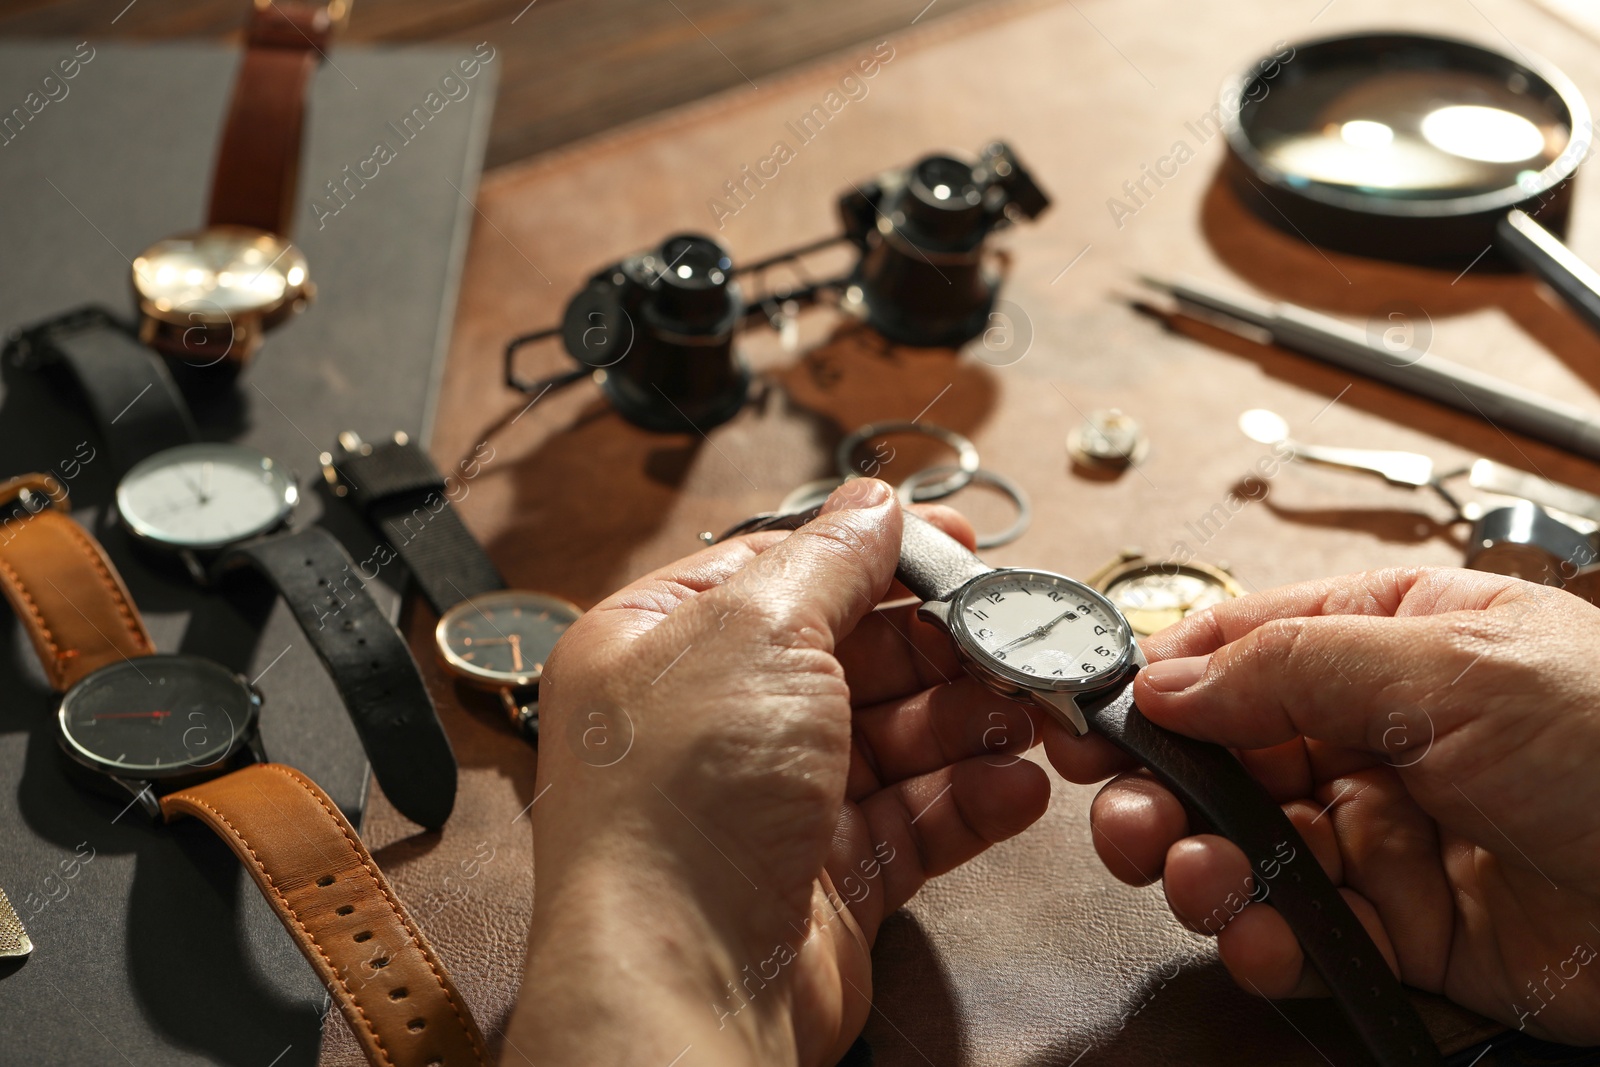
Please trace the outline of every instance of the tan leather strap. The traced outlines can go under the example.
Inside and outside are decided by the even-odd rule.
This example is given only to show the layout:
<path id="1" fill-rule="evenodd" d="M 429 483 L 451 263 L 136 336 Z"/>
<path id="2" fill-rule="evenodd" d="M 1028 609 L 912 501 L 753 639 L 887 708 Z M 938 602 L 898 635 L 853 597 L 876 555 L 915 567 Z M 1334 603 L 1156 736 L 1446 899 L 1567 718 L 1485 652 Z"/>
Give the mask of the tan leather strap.
<path id="1" fill-rule="evenodd" d="M 401 905 L 358 836 L 324 792 L 300 772 L 278 763 L 256 764 L 162 798 L 162 810 L 168 822 L 187 814 L 200 818 L 222 837 L 240 858 L 341 1009 L 371 1063 L 383 1067 L 462 1067 L 488 1064 L 486 1049 L 472 1016 L 431 947 Z"/>
<path id="2" fill-rule="evenodd" d="M 260 0 L 252 5 L 246 32 L 246 52 L 235 84 L 213 175 L 207 225 L 237 224 L 287 236 L 294 219 L 308 85 L 328 42 L 333 22 L 327 7 L 295 0 Z"/>
<path id="3" fill-rule="evenodd" d="M 26 629 L 53 688 L 62 692 L 96 669 L 118 661 L 153 654 L 156 649 L 135 608 L 127 588 L 96 541 L 82 527 L 61 511 L 49 508 L 31 514 L 22 509 L 0 522 L 0 587 Z M 9 504 L 23 488 L 35 489 L 45 484 L 43 476 L 29 475 L 0 484 L 0 504 Z"/>

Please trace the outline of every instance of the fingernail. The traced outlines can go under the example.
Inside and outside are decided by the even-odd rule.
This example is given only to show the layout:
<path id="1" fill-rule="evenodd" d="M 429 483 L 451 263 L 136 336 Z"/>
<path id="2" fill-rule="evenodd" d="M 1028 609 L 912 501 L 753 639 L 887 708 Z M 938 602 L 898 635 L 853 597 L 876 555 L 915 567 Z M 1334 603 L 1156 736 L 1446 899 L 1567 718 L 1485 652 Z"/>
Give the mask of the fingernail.
<path id="1" fill-rule="evenodd" d="M 858 478 L 847 481 L 832 492 L 822 507 L 820 515 L 843 510 L 875 508 L 888 502 L 894 496 L 889 486 L 881 480 L 870 478 Z"/>
<path id="2" fill-rule="evenodd" d="M 1177 693 L 1189 688 L 1203 678 L 1209 663 L 1209 656 L 1199 656 L 1158 661 L 1147 666 L 1144 673 L 1147 682 L 1153 690 L 1163 693 Z"/>

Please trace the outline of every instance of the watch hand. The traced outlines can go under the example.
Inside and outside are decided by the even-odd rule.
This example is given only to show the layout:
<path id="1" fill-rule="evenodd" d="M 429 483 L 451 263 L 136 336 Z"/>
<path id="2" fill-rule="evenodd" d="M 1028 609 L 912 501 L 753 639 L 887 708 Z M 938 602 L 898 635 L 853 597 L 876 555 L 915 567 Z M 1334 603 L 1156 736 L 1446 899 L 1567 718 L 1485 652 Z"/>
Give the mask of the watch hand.
<path id="1" fill-rule="evenodd" d="M 171 712 L 163 710 L 145 712 L 103 713 L 92 716 L 94 720 L 115 719 L 125 719 L 148 718 L 163 719 L 170 716 Z"/>
<path id="2" fill-rule="evenodd" d="M 998 652 L 1004 652 L 1020 645 L 1037 639 L 1044 636 L 1059 623 L 1075 613 L 1068 611 L 1026 633 L 996 650 Z"/>
<path id="3" fill-rule="evenodd" d="M 212 461 L 205 461 L 202 466 L 200 496 L 202 505 L 209 501 L 209 491 L 212 478 L 212 470 L 214 465 Z"/>
<path id="4" fill-rule="evenodd" d="M 512 634 L 508 638 L 513 653 L 514 661 L 513 669 L 519 671 L 523 669 L 523 662 L 520 644 L 520 635 Z"/>

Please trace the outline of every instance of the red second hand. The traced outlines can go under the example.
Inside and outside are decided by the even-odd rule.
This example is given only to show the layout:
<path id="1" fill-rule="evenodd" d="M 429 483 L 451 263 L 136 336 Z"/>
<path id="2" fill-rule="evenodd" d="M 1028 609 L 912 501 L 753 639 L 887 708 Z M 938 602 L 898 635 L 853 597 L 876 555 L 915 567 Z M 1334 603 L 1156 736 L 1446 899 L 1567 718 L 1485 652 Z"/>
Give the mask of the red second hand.
<path id="1" fill-rule="evenodd" d="M 163 710 L 133 713 L 103 713 L 92 716 L 95 720 L 108 719 L 155 718 L 163 718 L 171 716 L 171 712 Z"/>

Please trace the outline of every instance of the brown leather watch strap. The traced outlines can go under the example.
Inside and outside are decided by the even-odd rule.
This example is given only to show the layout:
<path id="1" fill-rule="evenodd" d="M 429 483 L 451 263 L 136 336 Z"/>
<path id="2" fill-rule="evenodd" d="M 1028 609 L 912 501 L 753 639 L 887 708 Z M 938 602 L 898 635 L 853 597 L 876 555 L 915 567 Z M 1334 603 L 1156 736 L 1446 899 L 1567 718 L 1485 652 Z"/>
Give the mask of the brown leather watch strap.
<path id="1" fill-rule="evenodd" d="M 235 83 L 213 174 L 207 225 L 243 225 L 287 236 L 293 223 L 303 135 L 305 104 L 309 83 L 326 47 L 334 21 L 327 6 L 290 0 L 257 0 L 252 6 L 246 33 L 246 51 Z"/>
<path id="2" fill-rule="evenodd" d="M 226 841 L 242 862 L 341 1008 L 370 1062 L 383 1067 L 459 1067 L 488 1064 L 487 1052 L 473 1018 L 435 953 L 404 909 L 353 828 L 319 787 L 299 772 L 282 764 L 256 764 L 162 798 L 162 811 L 169 822 L 186 814 L 201 818 Z"/>
<path id="3" fill-rule="evenodd" d="M 20 507 L 0 524 L 0 587 L 27 631 L 53 688 L 63 692 L 92 671 L 120 660 L 153 654 L 156 649 L 133 604 L 128 590 L 99 545 L 81 526 L 61 511 L 48 508 L 33 513 Z M 30 475 L 0 484 L 0 505 L 14 501 L 21 489 L 39 490 L 49 482 L 44 476 Z"/>

